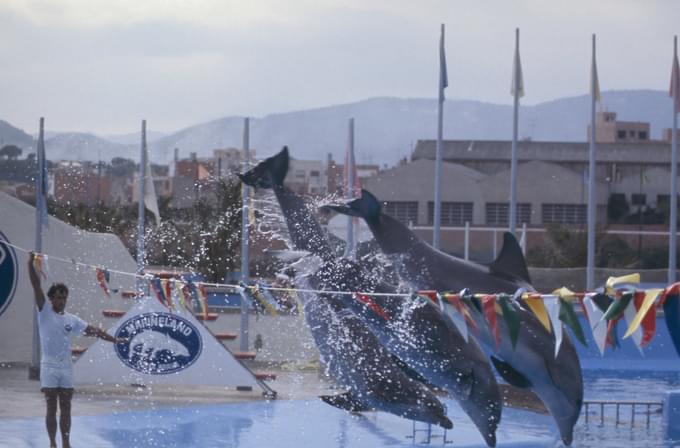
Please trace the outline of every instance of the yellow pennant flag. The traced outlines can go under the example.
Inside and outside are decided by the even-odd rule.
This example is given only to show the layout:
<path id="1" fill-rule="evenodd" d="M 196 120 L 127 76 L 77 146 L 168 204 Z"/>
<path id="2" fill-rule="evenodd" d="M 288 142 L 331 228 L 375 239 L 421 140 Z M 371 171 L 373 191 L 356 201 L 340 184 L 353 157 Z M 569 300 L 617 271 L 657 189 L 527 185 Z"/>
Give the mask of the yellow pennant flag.
<path id="1" fill-rule="evenodd" d="M 605 293 L 608 295 L 615 295 L 615 291 L 614 287 L 618 284 L 625 283 L 640 283 L 640 273 L 629 274 L 624 276 L 618 277 L 609 277 L 606 282 Z"/>
<path id="2" fill-rule="evenodd" d="M 523 297 L 524 301 L 534 314 L 548 331 L 551 332 L 551 328 L 550 319 L 543 301 L 542 297 L 536 294 L 525 294 Z"/>
<path id="3" fill-rule="evenodd" d="M 654 303 L 657 297 L 663 290 L 661 289 L 650 289 L 645 292 L 645 297 L 641 306 L 634 319 L 629 325 L 628 329 L 623 337 L 624 339 L 630 337 L 637 329 L 640 325 L 642 321 Z"/>

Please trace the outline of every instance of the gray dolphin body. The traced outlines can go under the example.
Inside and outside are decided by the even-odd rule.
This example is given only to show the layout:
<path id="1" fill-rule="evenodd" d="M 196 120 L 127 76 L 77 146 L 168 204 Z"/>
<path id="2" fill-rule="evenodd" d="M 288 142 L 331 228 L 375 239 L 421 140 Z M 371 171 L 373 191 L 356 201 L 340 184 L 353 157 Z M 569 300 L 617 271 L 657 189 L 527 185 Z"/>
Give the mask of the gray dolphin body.
<path id="1" fill-rule="evenodd" d="M 427 383 L 447 391 L 455 398 L 476 426 L 489 446 L 496 446 L 495 432 L 501 418 L 502 402 L 497 382 L 487 358 L 475 340 L 466 341 L 454 325 L 429 300 L 399 296 L 393 286 L 380 282 L 372 276 L 367 276 L 361 266 L 349 259 L 342 258 L 325 263 L 318 273 L 324 276 L 322 283 L 327 289 L 368 292 L 368 295 L 341 295 L 340 300 L 367 324 L 383 345 Z M 371 291 L 380 295 L 370 295 Z"/>
<path id="2" fill-rule="evenodd" d="M 431 391 L 421 383 L 409 377 L 374 335 L 358 317 L 345 308 L 336 295 L 300 293 L 304 303 L 305 318 L 323 360 L 328 368 L 329 374 L 348 390 L 345 394 L 321 397 L 325 402 L 345 410 L 357 412 L 375 409 L 395 414 L 407 418 L 439 425 L 448 429 L 454 425 L 446 416 L 446 409 Z M 313 217 L 300 197 L 283 187 L 282 182 L 288 167 L 288 155 L 285 147 L 281 154 L 263 162 L 241 177 L 246 184 L 267 188 L 273 188 L 283 212 L 295 250 L 310 251 L 319 259 L 318 268 L 324 260 L 332 260 L 332 251 L 318 223 Z M 310 272 L 300 273 L 299 281 L 313 289 L 324 289 L 324 271 L 313 267 Z"/>
<path id="3" fill-rule="evenodd" d="M 446 254 L 431 247 L 396 219 L 382 213 L 379 201 L 367 191 L 363 190 L 362 197 L 342 206 L 330 206 L 338 212 L 364 218 L 383 252 L 392 258 L 401 277 L 418 289 L 434 289 L 440 291 L 459 291 L 465 287 L 480 293 L 515 292 L 519 287 L 532 290 L 527 269 L 519 246 L 512 235 L 506 233 L 503 248 L 498 258 L 489 267 L 469 262 Z M 498 348 L 481 312 L 473 310 L 472 316 L 477 322 L 480 333 L 476 336 L 489 352 L 493 353 L 492 360 L 503 378 L 515 386 L 529 388 L 541 399 L 555 420 L 564 443 L 570 445 L 573 439 L 573 428 L 579 416 L 583 399 L 583 385 L 579 359 L 572 341 L 565 335 L 558 356 L 554 356 L 555 340 L 535 316 L 519 300 L 515 307 L 521 320 L 517 346 L 513 348 L 508 337 L 503 337 Z M 499 318 L 498 322 L 500 334 L 508 334 L 504 320 Z"/>

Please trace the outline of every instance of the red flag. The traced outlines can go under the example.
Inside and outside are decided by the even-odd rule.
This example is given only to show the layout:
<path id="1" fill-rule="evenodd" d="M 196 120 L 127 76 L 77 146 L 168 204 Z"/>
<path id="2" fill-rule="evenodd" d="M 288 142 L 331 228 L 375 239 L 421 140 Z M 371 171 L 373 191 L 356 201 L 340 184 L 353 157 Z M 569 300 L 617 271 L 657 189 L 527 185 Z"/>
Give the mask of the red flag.
<path id="1" fill-rule="evenodd" d="M 99 268 L 96 268 L 96 277 L 100 286 L 106 295 L 106 296 L 110 298 L 110 292 L 107 284 L 108 278 L 108 272 Z"/>
<path id="2" fill-rule="evenodd" d="M 491 332 L 495 339 L 497 349 L 500 344 L 500 335 L 499 330 L 497 325 L 496 310 L 496 297 L 493 295 L 487 295 L 481 298 L 483 311 L 489 325 Z"/>
<path id="3" fill-rule="evenodd" d="M 390 319 L 389 315 L 386 312 L 383 308 L 372 300 L 369 296 L 364 294 L 356 293 L 355 295 L 356 299 L 366 305 L 369 309 L 382 318 L 386 321 Z"/>
<path id="4" fill-rule="evenodd" d="M 642 347 L 648 346 L 655 334 L 656 326 L 656 307 L 652 306 L 647 312 L 643 318 L 641 325 L 643 329 L 643 336 L 640 345 Z M 645 291 L 637 291 L 634 297 L 634 304 L 637 310 L 639 311 L 644 301 L 646 295 Z"/>
<path id="5" fill-rule="evenodd" d="M 437 291 L 429 290 L 423 290 L 416 293 L 420 296 L 427 297 L 434 305 L 439 306 L 438 297 Z"/>
<path id="6" fill-rule="evenodd" d="M 680 66 L 678 61 L 677 50 L 676 50 L 674 55 L 672 67 L 672 71 L 669 90 L 669 96 L 675 99 L 675 108 L 676 114 L 680 109 L 680 91 L 677 95 L 674 91 L 674 84 L 680 86 Z"/>

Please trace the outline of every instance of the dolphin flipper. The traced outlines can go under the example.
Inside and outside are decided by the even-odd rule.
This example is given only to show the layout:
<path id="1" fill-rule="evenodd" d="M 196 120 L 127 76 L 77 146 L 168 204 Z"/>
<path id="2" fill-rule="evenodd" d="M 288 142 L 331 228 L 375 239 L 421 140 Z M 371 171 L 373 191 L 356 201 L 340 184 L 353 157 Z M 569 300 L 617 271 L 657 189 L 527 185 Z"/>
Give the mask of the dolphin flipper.
<path id="1" fill-rule="evenodd" d="M 371 410 L 366 406 L 352 394 L 349 392 L 345 393 L 336 395 L 324 395 L 319 397 L 321 400 L 330 405 L 349 412 L 363 412 Z"/>
<path id="2" fill-rule="evenodd" d="M 509 364 L 493 356 L 489 357 L 497 371 L 504 380 L 510 384 L 516 387 L 521 388 L 531 388 L 532 384 L 527 378 L 516 370 Z"/>
<path id="3" fill-rule="evenodd" d="M 242 182 L 250 186 L 269 189 L 282 186 L 288 171 L 289 163 L 289 155 L 287 146 L 284 146 L 282 150 L 277 154 L 266 159 L 244 174 L 237 174 Z"/>
<path id="4" fill-rule="evenodd" d="M 529 284 L 531 284 L 530 276 L 526 264 L 525 260 L 520 247 L 514 236 L 510 232 L 505 232 L 503 245 L 500 253 L 496 259 L 489 267 L 492 273 L 502 276 L 509 276 L 512 278 L 520 279 Z"/>

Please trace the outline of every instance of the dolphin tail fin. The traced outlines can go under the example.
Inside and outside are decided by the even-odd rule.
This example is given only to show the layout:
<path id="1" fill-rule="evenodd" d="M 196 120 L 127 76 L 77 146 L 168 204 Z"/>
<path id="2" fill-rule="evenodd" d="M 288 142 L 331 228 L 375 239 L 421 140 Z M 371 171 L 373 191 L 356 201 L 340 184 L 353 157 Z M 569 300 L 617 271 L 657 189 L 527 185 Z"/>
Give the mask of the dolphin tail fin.
<path id="1" fill-rule="evenodd" d="M 323 208 L 335 211 L 342 214 L 363 218 L 367 221 L 373 221 L 377 219 L 381 212 L 381 205 L 377 198 L 371 193 L 363 189 L 361 191 L 361 197 L 350 201 L 342 205 L 326 205 L 321 208 Z"/>
<path id="2" fill-rule="evenodd" d="M 363 412 L 371 410 L 366 406 L 350 392 L 336 395 L 323 395 L 319 397 L 321 400 L 330 405 L 349 412 Z"/>
<path id="3" fill-rule="evenodd" d="M 282 186 L 288 171 L 289 163 L 289 154 L 287 146 L 284 146 L 282 150 L 277 154 L 264 160 L 250 170 L 245 173 L 238 175 L 242 182 L 250 186 L 269 189 Z"/>
<path id="4" fill-rule="evenodd" d="M 489 267 L 492 272 L 498 275 L 505 276 L 509 276 L 513 278 L 520 279 L 531 285 L 531 281 L 524 256 L 516 239 L 511 233 L 505 231 L 503 245 L 500 253 L 494 262 Z"/>

